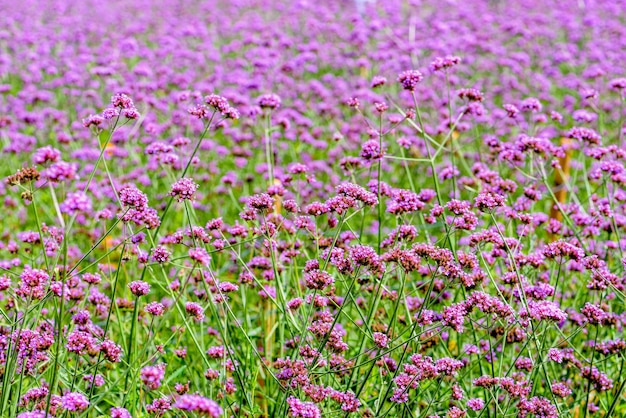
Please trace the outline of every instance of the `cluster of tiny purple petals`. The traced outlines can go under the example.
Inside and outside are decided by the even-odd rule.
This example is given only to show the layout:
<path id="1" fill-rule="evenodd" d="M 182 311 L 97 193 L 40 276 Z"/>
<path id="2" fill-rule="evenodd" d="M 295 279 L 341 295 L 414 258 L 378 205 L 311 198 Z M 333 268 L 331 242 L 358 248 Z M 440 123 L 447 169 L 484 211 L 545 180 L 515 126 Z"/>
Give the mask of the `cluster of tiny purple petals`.
<path id="1" fill-rule="evenodd" d="M 132 294 L 138 297 L 140 296 L 144 296 L 148 294 L 150 290 L 150 286 L 149 283 L 142 281 L 132 281 L 128 286 Z"/>
<path id="2" fill-rule="evenodd" d="M 184 394 L 176 399 L 176 401 L 173 406 L 175 408 L 184 411 L 192 412 L 200 416 L 204 416 L 214 418 L 219 418 L 222 414 L 223 410 L 216 402 L 203 396 L 191 394 Z"/>
<path id="3" fill-rule="evenodd" d="M 401 85 L 403 89 L 410 91 L 414 91 L 419 83 L 423 80 L 423 75 L 417 70 L 410 70 L 402 72 L 398 75 L 398 81 Z"/>
<path id="4" fill-rule="evenodd" d="M 231 106 L 226 98 L 215 94 L 211 94 L 204 97 L 204 101 L 206 104 L 201 103 L 189 108 L 187 113 L 199 119 L 212 120 L 216 113 L 218 113 L 225 119 L 239 119 L 240 115 L 239 111 L 234 107 Z"/>
<path id="5" fill-rule="evenodd" d="M 85 410 L 89 406 L 89 402 L 86 396 L 81 393 L 75 392 L 71 392 L 61 397 L 61 403 L 63 408 L 68 411 L 73 412 L 81 412 Z"/>
<path id="6" fill-rule="evenodd" d="M 173 184 L 170 190 L 169 195 L 173 197 L 180 202 L 184 200 L 192 200 L 195 198 L 195 194 L 198 188 L 198 184 L 195 183 L 192 179 L 188 178 L 182 178 Z"/>
<path id="7" fill-rule="evenodd" d="M 272 93 L 262 95 L 257 98 L 257 104 L 262 108 L 274 110 L 279 108 L 281 105 L 281 100 L 279 96 Z"/>

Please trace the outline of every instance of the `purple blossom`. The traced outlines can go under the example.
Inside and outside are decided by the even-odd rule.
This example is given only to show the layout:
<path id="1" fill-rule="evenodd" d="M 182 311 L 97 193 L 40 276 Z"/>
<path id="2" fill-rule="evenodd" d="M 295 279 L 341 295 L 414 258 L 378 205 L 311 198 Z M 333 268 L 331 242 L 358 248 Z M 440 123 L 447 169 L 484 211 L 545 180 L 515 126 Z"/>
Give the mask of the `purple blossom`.
<path id="1" fill-rule="evenodd" d="M 131 413 L 130 415 L 129 411 L 124 408 L 120 407 L 115 407 L 111 409 L 110 416 L 112 418 L 132 418 Z"/>
<path id="2" fill-rule="evenodd" d="M 257 104 L 262 108 L 273 110 L 278 109 L 281 105 L 281 100 L 279 96 L 275 94 L 271 93 L 270 94 L 266 94 L 259 96 L 257 100 Z"/>
<path id="3" fill-rule="evenodd" d="M 205 416 L 215 418 L 219 418 L 222 414 L 222 408 L 214 401 L 200 395 L 186 394 L 179 397 L 174 404 L 173 407 L 184 411 L 194 412 L 200 416 Z"/>
<path id="4" fill-rule="evenodd" d="M 182 178 L 174 183 L 171 188 L 169 195 L 174 197 L 178 201 L 180 202 L 184 200 L 194 200 L 195 196 L 198 186 L 192 179 L 188 178 Z"/>
<path id="5" fill-rule="evenodd" d="M 306 418 L 321 418 L 322 414 L 318 407 L 314 403 L 310 402 L 304 402 L 292 396 L 287 399 L 287 403 L 289 406 L 289 416 L 295 417 Z"/>
<path id="6" fill-rule="evenodd" d="M 437 57 L 430 63 L 429 67 L 432 72 L 436 72 L 449 69 L 457 65 L 461 62 L 461 58 L 457 56 L 451 56 L 449 55 L 445 57 Z"/>
<path id="7" fill-rule="evenodd" d="M 62 407 L 66 410 L 72 412 L 81 412 L 87 409 L 89 402 L 86 396 L 81 393 L 75 392 L 71 392 L 61 397 Z"/>
<path id="8" fill-rule="evenodd" d="M 165 364 L 160 364 L 155 366 L 147 366 L 141 369 L 140 377 L 144 385 L 150 390 L 154 390 L 158 389 L 161 385 L 165 374 Z"/>
<path id="9" fill-rule="evenodd" d="M 187 302 L 185 305 L 185 309 L 188 314 L 192 316 L 198 321 L 202 321 L 204 318 L 204 309 L 198 304 L 194 302 Z"/>
<path id="10" fill-rule="evenodd" d="M 398 82 L 401 84 L 403 89 L 410 91 L 414 91 L 416 88 L 418 83 L 423 80 L 423 75 L 417 70 L 410 70 L 402 72 L 398 76 Z"/>
<path id="11" fill-rule="evenodd" d="M 155 316 L 160 316 L 164 314 L 165 308 L 163 304 L 158 302 L 150 302 L 144 307 L 145 311 Z"/>
<path id="12" fill-rule="evenodd" d="M 131 293 L 137 297 L 144 296 L 148 294 L 150 290 L 150 286 L 148 283 L 141 281 L 136 281 L 130 282 L 128 286 L 131 291 Z"/>

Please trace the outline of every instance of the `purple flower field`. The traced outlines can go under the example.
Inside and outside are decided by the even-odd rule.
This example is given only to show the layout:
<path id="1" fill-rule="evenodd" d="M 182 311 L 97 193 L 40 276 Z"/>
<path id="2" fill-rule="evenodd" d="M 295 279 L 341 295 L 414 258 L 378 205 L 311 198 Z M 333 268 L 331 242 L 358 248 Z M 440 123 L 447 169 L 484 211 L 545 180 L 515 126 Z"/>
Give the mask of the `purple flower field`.
<path id="1" fill-rule="evenodd" d="M 140 0 L 136 1 L 0 0 L 0 194 L 5 204 L 0 227 L 0 417 L 41 418 L 112 417 L 392 417 L 573 418 L 626 416 L 626 253 L 626 0 L 467 0 Z"/>

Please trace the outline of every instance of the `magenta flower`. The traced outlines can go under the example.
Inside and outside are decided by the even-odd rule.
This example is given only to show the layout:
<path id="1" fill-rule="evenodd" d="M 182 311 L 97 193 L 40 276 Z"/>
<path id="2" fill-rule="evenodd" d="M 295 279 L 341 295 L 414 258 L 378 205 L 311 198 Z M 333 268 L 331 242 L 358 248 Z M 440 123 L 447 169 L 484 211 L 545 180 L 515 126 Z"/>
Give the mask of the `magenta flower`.
<path id="1" fill-rule="evenodd" d="M 150 290 L 150 286 L 148 283 L 141 281 L 137 280 L 139 281 L 134 281 L 128 284 L 128 286 L 131 291 L 131 293 L 137 297 L 143 296 L 148 294 Z"/>
<path id="2" fill-rule="evenodd" d="M 165 364 L 161 364 L 154 366 L 147 366 L 142 369 L 141 368 L 140 377 L 145 386 L 150 390 L 154 390 L 158 389 L 161 385 L 165 374 Z"/>
<path id="3" fill-rule="evenodd" d="M 265 94 L 258 97 L 257 103 L 261 108 L 273 110 L 278 109 L 281 105 L 281 100 L 279 96 L 275 94 L 271 93 L 269 94 Z"/>
<path id="4" fill-rule="evenodd" d="M 188 178 L 182 178 L 173 184 L 169 193 L 169 195 L 174 197 L 178 201 L 180 202 L 184 200 L 194 200 L 195 196 L 198 186 L 192 179 Z"/>
<path id="5" fill-rule="evenodd" d="M 71 392 L 61 397 L 62 407 L 66 410 L 72 412 L 81 412 L 87 409 L 89 402 L 86 396 L 81 393 L 75 392 Z"/>
<path id="6" fill-rule="evenodd" d="M 403 89 L 410 91 L 414 91 L 416 88 L 418 83 L 423 80 L 423 75 L 417 70 L 410 70 L 402 72 L 398 76 L 398 82 L 401 84 Z"/>

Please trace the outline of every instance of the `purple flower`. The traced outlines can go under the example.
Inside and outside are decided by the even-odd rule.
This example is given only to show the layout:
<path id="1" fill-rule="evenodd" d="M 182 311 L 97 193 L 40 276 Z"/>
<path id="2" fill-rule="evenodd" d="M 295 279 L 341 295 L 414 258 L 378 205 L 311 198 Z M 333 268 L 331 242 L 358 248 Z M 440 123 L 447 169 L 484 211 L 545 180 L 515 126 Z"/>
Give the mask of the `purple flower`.
<path id="1" fill-rule="evenodd" d="M 83 118 L 82 123 L 85 128 L 88 128 L 92 126 L 98 127 L 103 124 L 104 124 L 105 120 L 102 116 L 98 115 L 90 115 L 84 119 Z"/>
<path id="2" fill-rule="evenodd" d="M 273 207 L 274 203 L 274 199 L 270 195 L 266 193 L 262 193 L 249 197 L 246 203 L 247 206 L 252 209 L 259 212 L 263 212 L 268 210 Z"/>
<path id="3" fill-rule="evenodd" d="M 467 401 L 467 407 L 472 410 L 474 411 L 478 411 L 484 408 L 485 404 L 484 400 L 480 398 L 472 398 Z"/>
<path id="4" fill-rule="evenodd" d="M 186 394 L 179 397 L 172 407 L 185 411 L 193 412 L 200 416 L 205 416 L 215 418 L 219 418 L 222 414 L 222 408 L 214 401 L 200 395 L 190 394 Z"/>
<path id="5" fill-rule="evenodd" d="M 334 279 L 331 275 L 324 271 L 317 270 L 313 270 L 304 274 L 304 280 L 307 288 L 311 289 L 322 290 L 334 283 Z"/>
<path id="6" fill-rule="evenodd" d="M 87 382 L 87 386 L 89 389 L 93 385 L 97 387 L 102 387 L 105 383 L 105 381 L 103 376 L 99 374 L 98 373 L 95 377 L 92 375 L 87 375 L 83 376 L 83 380 Z"/>
<path id="7" fill-rule="evenodd" d="M 192 302 L 187 302 L 185 306 L 185 309 L 187 313 L 193 316 L 196 320 L 197 321 L 202 321 L 205 317 L 204 313 L 204 309 L 198 303 Z"/>
<path id="8" fill-rule="evenodd" d="M 230 106 L 227 99 L 221 96 L 215 94 L 211 94 L 204 97 L 204 100 L 206 104 L 215 110 L 221 112 L 226 112 Z"/>
<path id="9" fill-rule="evenodd" d="M 103 119 L 108 120 L 114 119 L 120 116 L 120 109 L 116 108 L 107 108 L 103 110 L 102 115 Z"/>
<path id="10" fill-rule="evenodd" d="M 80 393 L 76 392 L 71 392 L 61 397 L 62 407 L 66 410 L 72 412 L 81 412 L 87 409 L 89 402 L 86 396 Z"/>
<path id="11" fill-rule="evenodd" d="M 195 196 L 198 186 L 191 178 L 182 178 L 174 183 L 171 188 L 169 195 L 174 197 L 180 202 L 184 200 L 194 200 Z"/>
<path id="12" fill-rule="evenodd" d="M 363 159 L 367 161 L 374 161 L 379 160 L 384 157 L 384 152 L 381 148 L 378 140 L 368 140 L 362 145 L 361 154 L 360 154 Z"/>
<path id="13" fill-rule="evenodd" d="M 45 170 L 42 173 L 43 177 L 54 183 L 57 183 L 66 181 L 73 180 L 77 177 L 77 173 L 78 169 L 76 163 L 70 163 L 63 161 L 57 161 L 51 165 Z"/>
<path id="14" fill-rule="evenodd" d="M 211 257 L 205 249 L 200 247 L 190 248 L 188 251 L 189 258 L 193 261 L 199 264 L 204 266 L 208 266 L 211 260 Z"/>
<path id="15" fill-rule="evenodd" d="M 559 308 L 555 302 L 545 300 L 541 301 L 528 301 L 529 316 L 534 319 L 539 321 L 544 320 L 549 320 L 557 322 L 563 321 L 567 318 L 567 314 Z"/>
<path id="16" fill-rule="evenodd" d="M 159 416 L 163 415 L 165 412 L 171 409 L 171 404 L 170 400 L 166 397 L 160 398 L 155 399 L 152 403 L 146 406 L 146 410 L 150 413 Z"/>
<path id="17" fill-rule="evenodd" d="M 72 215 L 78 212 L 91 212 L 91 199 L 85 193 L 81 192 L 69 192 L 64 202 L 60 206 L 62 212 L 68 213 Z"/>
<path id="18" fill-rule="evenodd" d="M 111 105 L 114 107 L 118 107 L 123 109 L 127 109 L 135 107 L 134 106 L 134 104 L 131 98 L 125 94 L 121 93 L 120 93 L 113 95 L 111 98 Z"/>
<path id="19" fill-rule="evenodd" d="M 573 391 L 572 390 L 566 383 L 560 382 L 552 382 L 552 393 L 562 398 L 565 398 L 571 395 Z"/>
<path id="20" fill-rule="evenodd" d="M 83 354 L 89 351 L 95 350 L 97 340 L 88 333 L 81 331 L 73 331 L 68 335 L 66 347 L 68 351 L 78 354 Z"/>
<path id="21" fill-rule="evenodd" d="M 279 96 L 275 94 L 271 93 L 269 94 L 265 94 L 258 97 L 257 103 L 261 108 L 273 110 L 278 109 L 281 105 L 281 100 Z"/>
<path id="22" fill-rule="evenodd" d="M 402 86 L 403 90 L 414 91 L 416 88 L 418 83 L 422 81 L 423 77 L 422 73 L 417 70 L 410 70 L 402 72 L 398 75 L 398 81 Z"/>
<path id="23" fill-rule="evenodd" d="M 387 79 L 385 77 L 379 76 L 373 76 L 371 84 L 372 88 L 377 88 L 382 86 L 386 84 L 387 83 Z"/>
<path id="24" fill-rule="evenodd" d="M 143 296 L 149 293 L 150 289 L 150 285 L 148 283 L 141 281 L 137 280 L 139 281 L 134 281 L 128 284 L 129 289 L 130 289 L 132 294 L 138 297 Z"/>
<path id="25" fill-rule="evenodd" d="M 310 418 L 321 418 L 322 415 L 319 409 L 314 403 L 310 402 L 304 402 L 292 396 L 286 399 L 289 406 L 289 414 L 291 417 Z"/>
<path id="26" fill-rule="evenodd" d="M 539 100 L 535 98 L 530 97 L 523 100 L 520 106 L 521 111 L 523 112 L 527 112 L 534 113 L 539 112 L 542 110 L 542 106 Z"/>
<path id="27" fill-rule="evenodd" d="M 169 261 L 170 253 L 165 247 L 161 246 L 157 246 L 152 250 L 151 259 L 155 262 L 161 264 L 163 264 Z"/>
<path id="28" fill-rule="evenodd" d="M 443 57 L 437 57 L 430 63 L 429 67 L 432 72 L 436 72 L 449 69 L 456 65 L 457 65 L 461 62 L 461 58 L 457 56 L 449 56 Z"/>
<path id="29" fill-rule="evenodd" d="M 626 78 L 617 78 L 610 81 L 609 84 L 610 89 L 618 91 L 622 91 L 626 90 Z"/>
<path id="30" fill-rule="evenodd" d="M 561 350 L 554 348 L 550 348 L 548 351 L 548 357 L 553 361 L 557 363 L 562 363 L 563 359 L 564 359 L 564 355 Z"/>
<path id="31" fill-rule="evenodd" d="M 50 146 L 45 146 L 38 149 L 33 156 L 33 162 L 36 164 L 42 164 L 53 163 L 59 160 L 61 156 L 61 152 L 57 149 Z"/>
<path id="32" fill-rule="evenodd" d="M 464 89 L 459 89 L 458 94 L 459 98 L 464 99 L 466 99 L 471 102 L 480 102 L 484 101 L 484 96 L 482 92 L 480 90 L 472 88 L 466 88 Z"/>
<path id="33" fill-rule="evenodd" d="M 16 291 L 18 295 L 25 298 L 28 297 L 35 299 L 40 299 L 44 297 L 47 285 L 49 281 L 49 274 L 43 270 L 26 268 L 20 276 L 21 281 L 19 287 Z"/>
<path id="34" fill-rule="evenodd" d="M 355 184 L 351 183 L 342 183 L 336 187 L 337 194 L 341 194 L 362 202 L 366 205 L 371 206 L 378 204 L 378 200 L 377 195 L 368 191 L 364 188 Z"/>
<path id="35" fill-rule="evenodd" d="M 494 209 L 503 205 L 505 201 L 505 198 L 499 194 L 488 192 L 482 191 L 475 199 L 475 206 L 484 211 L 490 211 Z"/>
<path id="36" fill-rule="evenodd" d="M 113 418 L 132 418 L 131 413 L 130 415 L 129 411 L 124 408 L 120 407 L 113 407 L 110 412 L 110 417 Z"/>
<path id="37" fill-rule="evenodd" d="M 601 137 L 598 133 L 593 130 L 589 128 L 581 127 L 574 127 L 567 132 L 567 136 L 570 138 L 579 140 L 580 141 L 586 143 L 590 145 L 599 145 L 601 141 Z"/>
<path id="38" fill-rule="evenodd" d="M 397 215 L 419 211 L 424 208 L 425 205 L 418 195 L 410 190 L 402 189 L 392 189 L 391 198 L 387 206 L 387 212 Z"/>
<path id="39" fill-rule="evenodd" d="M 123 354 L 121 346 L 109 339 L 105 339 L 100 345 L 100 351 L 104 356 L 105 359 L 111 362 L 116 363 L 121 361 L 122 354 Z"/>
<path id="40" fill-rule="evenodd" d="M 384 333 L 378 332 L 374 332 L 373 335 L 373 340 L 377 347 L 382 348 L 387 348 L 388 346 L 388 337 Z"/>
<path id="41" fill-rule="evenodd" d="M 517 118 L 516 117 L 519 113 L 519 109 L 515 106 L 511 104 L 504 104 L 503 107 L 506 112 L 508 117 L 513 119 Z"/>
<path id="42" fill-rule="evenodd" d="M 356 98 L 350 98 L 346 100 L 346 103 L 349 107 L 358 109 L 360 107 L 360 103 L 358 99 Z"/>
<path id="43" fill-rule="evenodd" d="M 148 202 L 148 199 L 146 195 L 135 187 L 133 186 L 128 186 L 123 188 L 119 192 L 119 197 L 120 201 L 124 206 L 138 209 L 142 209 L 146 207 Z"/>
<path id="44" fill-rule="evenodd" d="M 144 310 L 154 316 L 160 316 L 164 314 L 165 309 L 164 305 L 158 302 L 150 302 L 145 306 Z"/>
<path id="45" fill-rule="evenodd" d="M 142 369 L 141 368 L 140 377 L 142 381 L 147 388 L 151 390 L 156 390 L 161 386 L 165 373 L 165 364 L 161 364 L 154 366 L 147 366 Z"/>

